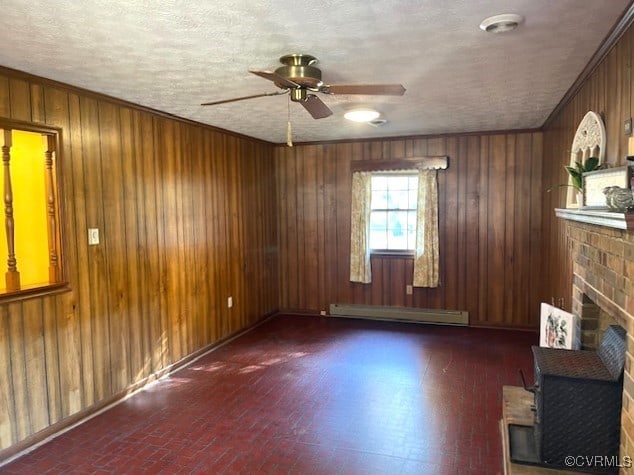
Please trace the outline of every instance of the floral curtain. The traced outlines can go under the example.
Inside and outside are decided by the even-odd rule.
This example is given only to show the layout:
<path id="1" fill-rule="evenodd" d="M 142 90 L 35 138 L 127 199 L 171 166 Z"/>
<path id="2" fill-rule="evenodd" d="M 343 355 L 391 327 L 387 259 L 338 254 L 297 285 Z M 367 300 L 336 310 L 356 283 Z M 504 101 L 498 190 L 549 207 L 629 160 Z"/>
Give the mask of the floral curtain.
<path id="1" fill-rule="evenodd" d="M 414 263 L 414 270 L 413 287 L 439 287 L 439 276 L 438 220 L 437 174 L 436 170 L 420 169 L 418 175 L 417 216 L 416 245 Z"/>
<path id="2" fill-rule="evenodd" d="M 369 239 L 369 226 L 371 203 L 371 172 L 354 172 L 352 178 L 351 232 L 350 273 L 350 281 L 354 282 L 367 283 L 371 283 L 371 273 Z"/>

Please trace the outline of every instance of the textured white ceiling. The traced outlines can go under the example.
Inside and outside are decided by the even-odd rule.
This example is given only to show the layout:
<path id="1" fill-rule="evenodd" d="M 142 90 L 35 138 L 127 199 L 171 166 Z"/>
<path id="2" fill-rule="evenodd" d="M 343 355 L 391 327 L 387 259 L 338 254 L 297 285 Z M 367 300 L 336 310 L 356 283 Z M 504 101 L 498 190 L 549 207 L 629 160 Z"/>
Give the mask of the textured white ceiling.
<path id="1" fill-rule="evenodd" d="M 92 90 L 200 122 L 277 143 L 286 142 L 287 97 L 282 95 L 202 108 L 199 103 L 277 90 L 270 82 L 247 72 L 249 68 L 274 70 L 280 55 L 303 52 L 317 57 L 326 83 L 402 83 L 407 90 L 403 97 L 353 96 L 319 96 L 334 112 L 333 116 L 315 121 L 299 104 L 290 104 L 295 142 L 541 127 L 625 9 L 630 0 L 350 0 L 337 2 L 333 0 L 162 0 L 3 0 L 0 17 L 0 65 L 6 66 Z M 485 34 L 478 27 L 483 18 L 500 13 L 519 13 L 527 19 L 519 29 L 506 35 Z M 342 118 L 347 109 L 364 104 L 378 109 L 389 122 L 381 127 L 351 123 Z"/>

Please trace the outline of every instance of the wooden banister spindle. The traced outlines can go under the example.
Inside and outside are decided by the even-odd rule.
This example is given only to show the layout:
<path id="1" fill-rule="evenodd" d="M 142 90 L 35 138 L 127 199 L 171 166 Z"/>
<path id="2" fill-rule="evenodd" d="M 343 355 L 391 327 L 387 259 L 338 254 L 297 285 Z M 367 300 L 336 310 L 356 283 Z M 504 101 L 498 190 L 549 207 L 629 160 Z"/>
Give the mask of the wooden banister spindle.
<path id="1" fill-rule="evenodd" d="M 58 244 L 56 214 L 56 206 L 54 180 L 53 157 L 56 151 L 56 147 L 55 138 L 50 135 L 43 135 L 45 151 L 45 170 L 47 213 L 48 235 L 49 267 L 49 283 L 57 283 L 60 279 L 60 269 L 58 259 Z"/>
<path id="2" fill-rule="evenodd" d="M 5 275 L 7 292 L 20 290 L 20 275 L 17 269 L 17 261 L 15 255 L 13 204 L 13 194 L 11 182 L 10 159 L 10 149 L 12 145 L 12 134 L 11 130 L 4 129 L 3 134 L 4 142 L 2 146 L 2 158 L 4 170 L 4 193 L 5 215 L 5 224 L 7 243 L 7 271 Z"/>

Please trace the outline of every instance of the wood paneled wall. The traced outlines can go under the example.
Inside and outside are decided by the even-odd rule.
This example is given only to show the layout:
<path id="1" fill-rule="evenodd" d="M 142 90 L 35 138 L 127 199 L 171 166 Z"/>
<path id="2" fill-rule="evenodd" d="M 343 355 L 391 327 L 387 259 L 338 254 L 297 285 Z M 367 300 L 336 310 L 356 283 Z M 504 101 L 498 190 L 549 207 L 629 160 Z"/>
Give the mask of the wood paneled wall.
<path id="1" fill-rule="evenodd" d="M 72 291 L 61 294 L 0 305 L 0 450 L 0 458 L 33 434 L 111 398 L 155 373 L 251 324 L 278 307 L 276 200 L 273 146 L 142 110 L 110 99 L 5 70 L 0 70 L 0 117 L 44 124 L 61 128 L 63 148 L 59 162 L 64 200 L 62 204 L 65 271 Z M 100 228 L 101 244 L 87 246 L 87 228 Z M 233 308 L 227 308 L 227 297 L 233 296 Z"/>
<path id="2" fill-rule="evenodd" d="M 634 28 L 630 27 L 586 81 L 578 92 L 566 106 L 553 117 L 544 129 L 544 167 L 543 172 L 544 188 L 553 191 L 544 195 L 543 209 L 544 219 L 544 256 L 545 268 L 542 293 L 547 302 L 552 297 L 565 299 L 565 308 L 570 311 L 572 292 L 572 263 L 570 259 L 571 253 L 566 240 L 566 221 L 554 216 L 554 208 L 565 207 L 565 187 L 558 187 L 562 183 L 567 183 L 567 175 L 563 167 L 569 163 L 572 142 L 579 123 L 586 113 L 591 110 L 600 114 L 604 121 L 607 136 L 606 161 L 610 166 L 622 166 L 626 164 L 628 137 L 623 134 L 623 122 L 634 115 L 634 77 L 632 73 L 632 62 L 634 58 Z"/>
<path id="3" fill-rule="evenodd" d="M 542 134 L 529 132 L 492 135 L 469 135 L 431 138 L 400 139 L 276 147 L 277 188 L 279 196 L 280 307 L 287 310 L 314 313 L 324 310 L 332 303 L 353 303 L 469 311 L 471 324 L 478 325 L 535 328 L 538 320 L 539 282 L 541 278 Z M 411 258 L 372 258 L 372 284 L 358 284 L 349 282 L 351 161 L 376 159 L 381 160 L 434 155 L 449 155 L 449 169 L 438 171 L 441 287 L 437 289 L 414 289 L 413 295 L 406 295 L 406 285 L 412 283 L 413 262 Z"/>

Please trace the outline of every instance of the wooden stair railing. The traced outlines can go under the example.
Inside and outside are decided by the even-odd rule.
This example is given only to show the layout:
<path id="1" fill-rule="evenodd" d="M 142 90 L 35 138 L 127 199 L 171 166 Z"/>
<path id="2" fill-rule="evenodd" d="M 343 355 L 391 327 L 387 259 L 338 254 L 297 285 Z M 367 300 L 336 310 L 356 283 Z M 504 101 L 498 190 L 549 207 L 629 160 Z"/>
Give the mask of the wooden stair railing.
<path id="1" fill-rule="evenodd" d="M 14 223 L 13 210 L 13 194 L 11 180 L 10 159 L 11 161 L 10 149 L 12 145 L 12 131 L 5 129 L 3 132 L 4 142 L 2 146 L 2 157 L 4 172 L 4 193 L 5 215 L 5 224 L 7 243 L 7 271 L 5 275 L 7 291 L 11 292 L 20 290 L 20 275 L 17 269 L 17 263 L 15 255 Z"/>
<path id="2" fill-rule="evenodd" d="M 54 182 L 53 157 L 56 152 L 56 146 L 55 137 L 48 135 L 42 135 L 45 142 L 45 175 L 46 183 L 48 238 L 49 262 L 49 283 L 57 283 L 60 279 L 60 269 L 58 259 L 57 242 L 58 244 L 56 216 L 56 206 Z"/>

